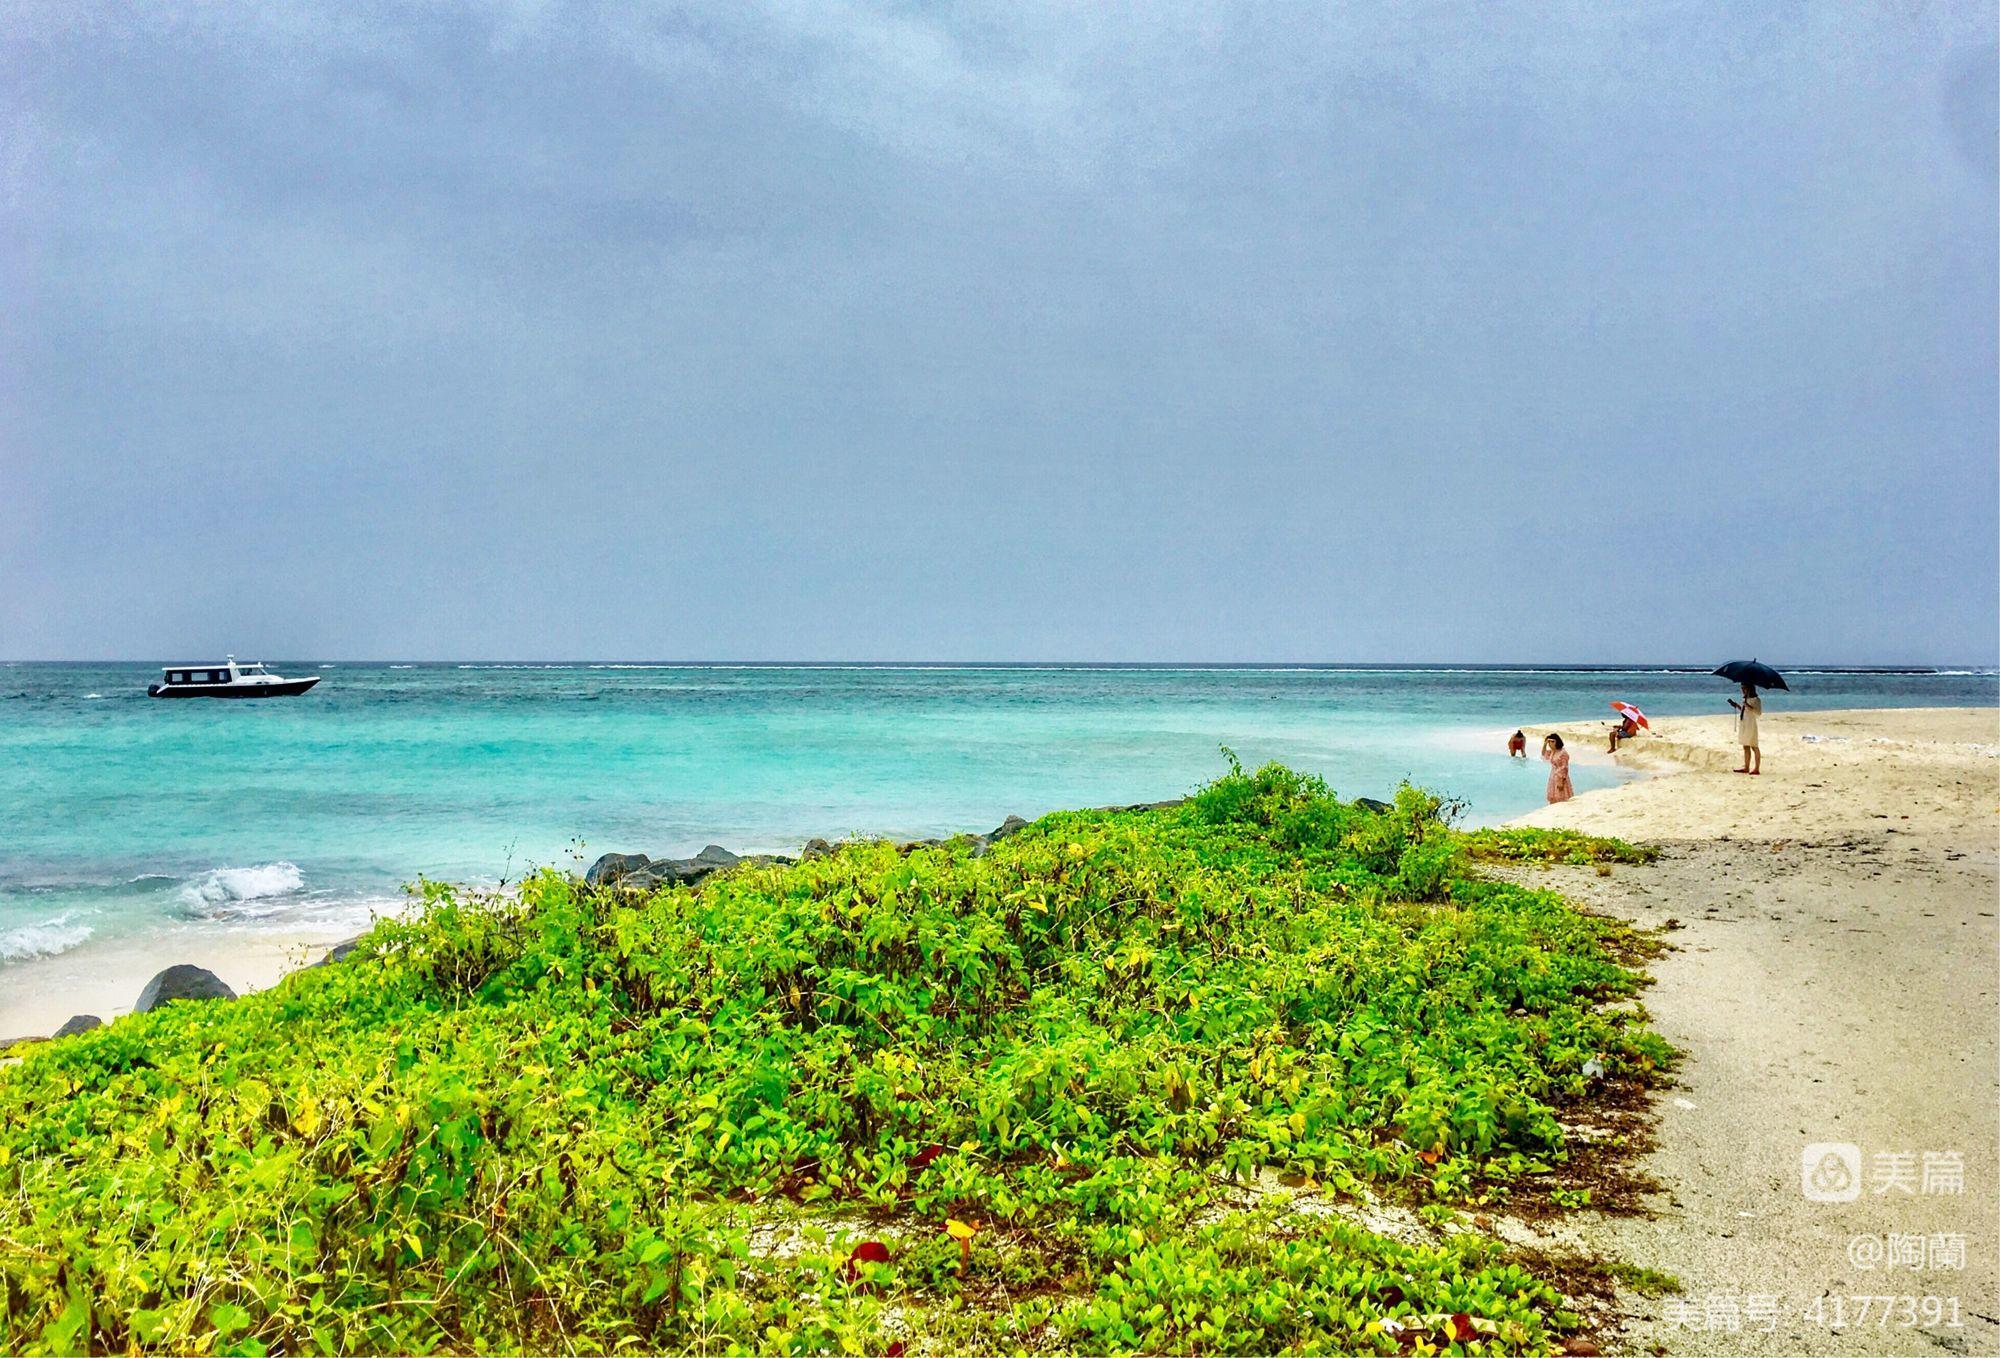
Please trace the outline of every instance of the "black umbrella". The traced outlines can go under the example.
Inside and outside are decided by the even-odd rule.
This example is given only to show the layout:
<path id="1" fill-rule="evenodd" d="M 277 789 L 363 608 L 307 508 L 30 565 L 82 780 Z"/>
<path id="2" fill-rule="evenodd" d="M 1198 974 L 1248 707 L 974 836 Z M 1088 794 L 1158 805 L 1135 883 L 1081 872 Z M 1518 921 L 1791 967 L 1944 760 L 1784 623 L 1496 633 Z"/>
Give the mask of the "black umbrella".
<path id="1" fill-rule="evenodd" d="M 1731 661 L 1714 670 L 1713 674 L 1740 683 L 1748 683 L 1758 688 L 1790 690 L 1783 676 L 1771 667 L 1753 659 L 1748 661 Z"/>

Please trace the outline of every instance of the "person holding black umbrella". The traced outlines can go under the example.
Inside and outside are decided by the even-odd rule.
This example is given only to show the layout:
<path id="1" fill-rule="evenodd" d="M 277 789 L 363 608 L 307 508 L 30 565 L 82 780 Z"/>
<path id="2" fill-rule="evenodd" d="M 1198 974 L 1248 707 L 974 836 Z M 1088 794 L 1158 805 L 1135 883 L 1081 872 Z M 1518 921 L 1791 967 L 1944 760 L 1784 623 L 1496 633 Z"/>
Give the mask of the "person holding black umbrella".
<path id="1" fill-rule="evenodd" d="M 1761 753 L 1758 741 L 1758 718 L 1762 710 L 1762 701 L 1753 685 L 1746 681 L 1741 684 L 1742 701 L 1731 700 L 1729 705 L 1737 711 L 1737 738 L 1743 750 L 1743 764 L 1733 771 L 1755 775 L 1761 772 Z"/>
<path id="2" fill-rule="evenodd" d="M 1743 750 L 1744 762 L 1735 772 L 1755 775 L 1761 772 L 1761 752 L 1758 745 L 1758 721 L 1763 705 L 1757 691 L 1758 687 L 1788 689 L 1787 683 L 1776 670 L 1753 659 L 1749 661 L 1731 661 L 1712 672 L 1717 675 L 1740 683 L 1742 701 L 1731 700 L 1729 705 L 1737 711 L 1737 738 Z"/>

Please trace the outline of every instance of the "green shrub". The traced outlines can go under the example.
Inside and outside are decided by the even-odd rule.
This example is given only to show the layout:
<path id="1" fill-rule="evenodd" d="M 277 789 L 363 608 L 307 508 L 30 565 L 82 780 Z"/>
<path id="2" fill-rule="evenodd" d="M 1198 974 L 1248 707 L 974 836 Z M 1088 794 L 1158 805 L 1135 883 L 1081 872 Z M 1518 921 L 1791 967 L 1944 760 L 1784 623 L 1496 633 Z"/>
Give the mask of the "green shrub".
<path id="1" fill-rule="evenodd" d="M 510 900 L 476 899 L 427 883 L 420 913 L 376 928 L 360 956 L 236 1002 L 180 1004 L 37 1049 L 0 1075 L 0 1339 L 5 1351 L 145 1348 L 240 1353 L 640 1347 L 877 1351 L 902 1332 L 956 1344 L 1397 1351 L 1384 1317 L 1466 1312 L 1493 1323 L 1493 1347 L 1534 1349 L 1566 1322 L 1556 1292 L 1479 1246 L 1399 1246 L 1333 1220 L 1259 1235 L 1222 1210 L 1259 1170 L 1462 1202 L 1564 1153 L 1557 1107 L 1583 1091 L 1591 1057 L 1645 1069 L 1664 1048 L 1626 1012 L 1603 1007 L 1636 982 L 1600 945 L 1611 925 L 1577 915 L 1550 893 L 1472 878 L 1447 805 L 1409 788 L 1382 814 L 1339 801 L 1317 780 L 1274 766 L 1228 773 L 1173 810 L 1053 814 L 976 858 L 966 841 L 907 853 L 865 841 L 793 866 L 748 866 L 636 900 L 543 872 Z M 760 1234 L 799 1215 L 831 1223 L 825 1247 L 773 1255 Z M 852 1265 L 852 1245 L 872 1233 L 895 1241 L 890 1261 Z M 964 1252 L 941 1229 L 951 1219 L 977 1227 Z"/>
<path id="2" fill-rule="evenodd" d="M 1574 830 L 1521 827 L 1482 829 L 1465 836 L 1465 848 L 1474 860 L 1555 863 L 1578 865 L 1616 862 L 1637 864 L 1650 863 L 1658 857 L 1658 850 L 1650 846 L 1637 846 L 1615 838 L 1590 835 Z"/>

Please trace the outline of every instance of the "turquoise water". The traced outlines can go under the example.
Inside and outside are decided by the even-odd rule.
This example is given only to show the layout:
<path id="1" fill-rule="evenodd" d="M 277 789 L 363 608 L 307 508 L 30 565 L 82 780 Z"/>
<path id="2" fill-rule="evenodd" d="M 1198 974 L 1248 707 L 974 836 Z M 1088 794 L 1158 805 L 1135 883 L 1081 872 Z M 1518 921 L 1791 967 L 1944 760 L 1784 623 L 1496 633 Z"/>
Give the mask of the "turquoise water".
<path id="1" fill-rule="evenodd" d="M 1466 800 L 1473 820 L 1499 820 L 1541 804 L 1546 767 L 1507 759 L 1492 732 L 1531 720 L 1602 717 L 1616 697 L 1660 715 L 1725 712 L 1730 686 L 1698 673 L 1553 670 L 332 665 L 286 662 L 274 670 L 327 676 L 305 697 L 258 702 L 150 701 L 143 692 L 158 670 L 142 666 L 0 664 L 0 968 L 102 939 L 200 923 L 273 930 L 358 924 L 417 874 L 483 883 L 516 876 L 532 864 L 583 862 L 608 849 L 685 853 L 713 841 L 741 850 L 790 850 L 811 835 L 917 836 L 991 827 L 1007 814 L 1178 796 L 1222 769 L 1218 745 L 1232 746 L 1249 765 L 1276 758 L 1324 775 L 1342 794 L 1386 796 L 1405 777 Z M 1867 674 L 1798 672 L 1770 708 L 1991 704 L 2000 698 L 1994 673 Z M 1580 791 L 1616 780 L 1616 771 L 1579 767 Z"/>

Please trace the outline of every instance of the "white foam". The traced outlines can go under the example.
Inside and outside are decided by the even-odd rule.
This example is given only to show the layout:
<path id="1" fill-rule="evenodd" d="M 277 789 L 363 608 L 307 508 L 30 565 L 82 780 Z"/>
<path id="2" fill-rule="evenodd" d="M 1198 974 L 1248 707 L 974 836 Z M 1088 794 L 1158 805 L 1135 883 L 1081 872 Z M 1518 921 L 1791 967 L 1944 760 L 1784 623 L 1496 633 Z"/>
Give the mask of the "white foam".
<path id="1" fill-rule="evenodd" d="M 89 925 L 74 923 L 70 915 L 64 914 L 39 923 L 26 925 L 0 933 L 0 962 L 53 957 L 77 947 L 92 935 Z"/>
<path id="2" fill-rule="evenodd" d="M 296 865 L 286 860 L 257 866 L 216 868 L 188 881 L 181 890 L 182 901 L 192 912 L 213 917 L 252 917 L 284 908 L 282 899 L 304 889 L 304 876 Z"/>

